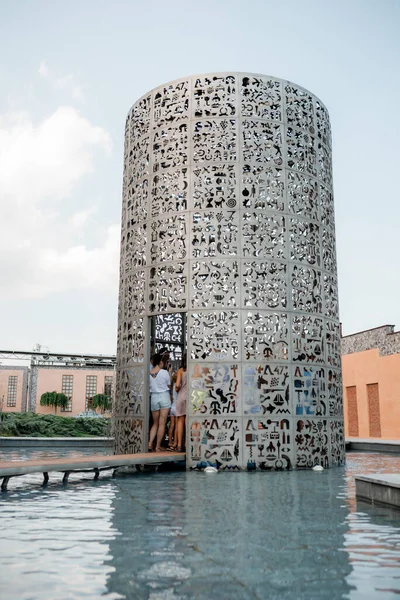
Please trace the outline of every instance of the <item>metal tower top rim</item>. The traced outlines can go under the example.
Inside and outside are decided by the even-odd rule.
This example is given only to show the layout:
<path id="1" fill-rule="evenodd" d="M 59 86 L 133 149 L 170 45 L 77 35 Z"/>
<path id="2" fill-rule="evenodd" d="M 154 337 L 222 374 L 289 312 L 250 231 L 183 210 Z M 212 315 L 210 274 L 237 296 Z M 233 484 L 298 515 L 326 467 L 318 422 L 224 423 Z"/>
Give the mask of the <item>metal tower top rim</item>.
<path id="1" fill-rule="evenodd" d="M 174 84 L 184 80 L 188 80 L 200 77 L 215 76 L 224 76 L 233 75 L 269 78 L 286 84 L 293 85 L 314 97 L 325 109 L 329 115 L 329 111 L 327 107 L 318 96 L 307 88 L 290 80 L 263 73 L 239 71 L 218 71 L 214 72 L 196 73 L 166 81 L 152 88 L 140 96 L 130 107 L 127 113 L 127 118 L 135 105 L 155 91 L 168 85 Z"/>

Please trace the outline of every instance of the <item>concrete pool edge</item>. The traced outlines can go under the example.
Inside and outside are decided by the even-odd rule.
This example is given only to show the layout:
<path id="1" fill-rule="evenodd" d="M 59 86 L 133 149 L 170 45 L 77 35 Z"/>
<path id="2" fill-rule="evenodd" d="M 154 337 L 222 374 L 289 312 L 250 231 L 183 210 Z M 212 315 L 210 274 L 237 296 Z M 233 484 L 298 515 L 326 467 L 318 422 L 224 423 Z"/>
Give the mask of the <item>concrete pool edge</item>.
<path id="1" fill-rule="evenodd" d="M 357 451 L 374 452 L 400 454 L 400 440 L 394 440 L 375 438 L 346 438 L 345 445 L 346 443 L 346 451 L 359 452 Z"/>
<path id="2" fill-rule="evenodd" d="M 66 447 L 73 448 L 112 448 L 113 444 L 114 438 L 110 437 L 97 437 L 91 436 L 89 437 L 0 437 L 0 448 L 56 448 Z"/>
<path id="3" fill-rule="evenodd" d="M 378 504 L 392 507 L 400 509 L 400 474 L 375 474 L 371 475 L 361 475 L 355 477 L 356 499 L 365 500 L 373 504 Z"/>

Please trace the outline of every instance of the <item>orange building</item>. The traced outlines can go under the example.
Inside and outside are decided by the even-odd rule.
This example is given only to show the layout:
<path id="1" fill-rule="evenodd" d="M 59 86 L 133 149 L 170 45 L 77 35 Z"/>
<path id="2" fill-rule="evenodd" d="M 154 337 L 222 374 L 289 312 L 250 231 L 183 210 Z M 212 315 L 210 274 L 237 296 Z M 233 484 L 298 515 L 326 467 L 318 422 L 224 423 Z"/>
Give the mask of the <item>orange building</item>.
<path id="1" fill-rule="evenodd" d="M 0 369 L 0 412 L 23 412 L 27 410 L 28 380 L 29 371 L 28 367 L 1 366 Z"/>
<path id="2" fill-rule="evenodd" d="M 2 353 L 8 358 L 30 359 L 30 367 L 0 366 L 0 411 L 7 412 L 18 412 L 31 411 L 42 414 L 54 414 L 54 407 L 40 406 L 40 399 L 43 393 L 55 391 L 64 393 L 69 399 L 69 405 L 65 408 L 56 412 L 65 416 L 74 416 L 91 409 L 93 396 L 97 394 L 104 394 L 112 398 L 114 394 L 115 370 L 115 356 L 89 355 L 85 356 L 31 352 L 22 352 L 10 351 Z"/>
<path id="3" fill-rule="evenodd" d="M 69 399 L 68 407 L 57 412 L 66 416 L 73 416 L 91 409 L 92 399 L 96 394 L 104 394 L 112 397 L 114 386 L 114 370 L 87 369 L 56 367 L 37 368 L 37 370 L 37 376 L 34 407 L 31 402 L 31 409 L 35 408 L 35 412 L 39 414 L 54 414 L 54 408 L 50 406 L 40 406 L 40 399 L 43 393 L 51 391 L 63 392 Z"/>
<path id="4" fill-rule="evenodd" d="M 400 439 L 400 332 L 395 332 L 393 324 L 383 326 L 342 337 L 342 363 L 345 427 L 345 437 Z"/>

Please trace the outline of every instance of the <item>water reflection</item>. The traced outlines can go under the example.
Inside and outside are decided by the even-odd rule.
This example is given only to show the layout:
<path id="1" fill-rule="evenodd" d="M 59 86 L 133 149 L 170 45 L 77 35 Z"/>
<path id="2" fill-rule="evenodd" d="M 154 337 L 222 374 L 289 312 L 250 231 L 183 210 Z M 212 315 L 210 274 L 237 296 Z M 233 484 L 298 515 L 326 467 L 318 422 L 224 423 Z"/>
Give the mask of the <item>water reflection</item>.
<path id="1" fill-rule="evenodd" d="M 336 498 L 337 487 L 327 471 L 323 474 L 303 473 L 222 473 L 214 477 L 198 473 L 167 474 L 118 480 L 119 490 L 113 499 L 113 526 L 123 534 L 111 540 L 109 562 L 114 568 L 108 579 L 108 589 L 127 597 L 231 598 L 266 597 L 322 598 L 321 585 L 326 589 L 326 596 L 338 598 L 352 589 L 345 580 L 352 567 L 342 551 L 347 527 L 345 520 L 348 511 Z M 129 547 L 129 569 L 127 552 Z"/>
<path id="2" fill-rule="evenodd" d="M 31 600 L 77 598 L 145 599 L 274 598 L 284 599 L 391 598 L 400 593 L 400 512 L 355 502 L 353 477 L 356 472 L 400 472 L 400 459 L 394 456 L 349 453 L 347 467 L 322 472 L 244 473 L 221 473 L 215 476 L 192 472 L 162 473 L 82 481 L 82 474 L 65 487 L 55 482 L 43 491 L 37 485 L 19 486 L 0 498 L 0 522 L 2 529 L 0 584 L 0 597 L 5 600 Z"/>
<path id="3" fill-rule="evenodd" d="M 0 523 L 2 531 L 0 549 L 0 598 L 22 600 L 53 600 L 69 598 L 96 598 L 107 592 L 106 583 L 108 571 L 104 564 L 109 551 L 109 541 L 116 535 L 112 523 L 112 498 L 115 492 L 112 482 L 104 483 L 99 494 L 99 486 L 93 485 L 93 475 L 72 475 L 68 487 L 61 484 L 62 474 L 50 474 L 50 484 L 45 488 L 41 487 L 42 475 L 37 474 L 11 479 L 8 492 L 0 496 Z M 82 456 L 94 454 L 93 450 L 46 449 L 39 450 L 31 449 L 2 451 L 2 460 L 17 460 Z M 108 454 L 108 449 L 96 451 L 99 454 Z M 112 600 L 120 596 L 105 594 Z"/>
<path id="4" fill-rule="evenodd" d="M 351 595 L 352 599 L 371 597 L 372 591 L 378 597 L 397 597 L 400 593 L 400 511 L 384 507 L 374 506 L 364 502 L 356 501 L 355 496 L 354 474 L 359 473 L 400 473 L 400 462 L 398 458 L 392 456 L 379 454 L 359 454 L 349 454 L 346 475 L 346 486 L 345 490 L 349 512 L 346 518 L 347 530 L 345 537 L 345 551 L 352 569 L 346 581 L 354 588 Z"/>
<path id="5" fill-rule="evenodd" d="M 345 580 L 351 568 L 346 557 L 339 550 L 344 543 L 346 509 L 335 499 L 336 488 L 330 472 L 318 473 L 309 472 L 295 473 L 270 473 L 267 480 L 264 473 L 240 474 L 236 481 L 229 474 L 218 482 L 225 488 L 221 499 L 207 500 L 215 491 L 216 481 L 209 479 L 195 481 L 189 492 L 189 507 L 194 505 L 190 499 L 200 499 L 208 515 L 205 534 L 201 542 L 201 549 L 208 562 L 214 558 L 227 570 L 225 581 L 217 576 L 213 582 L 207 582 L 207 568 L 197 582 L 204 598 L 216 588 L 224 598 L 224 588 L 233 572 L 237 581 L 236 588 L 244 586 L 248 594 L 265 597 L 323 598 L 323 588 L 332 597 L 339 597 L 350 590 Z M 196 511 L 192 509 L 190 518 L 196 520 Z M 229 537 L 229 545 L 225 544 L 227 533 Z"/>
<path id="6" fill-rule="evenodd" d="M 103 565 L 109 552 L 109 543 L 116 535 L 112 523 L 111 503 L 114 493 L 113 485 L 103 485 L 100 496 L 98 487 L 82 483 L 62 489 L 51 487 L 40 492 L 29 491 L 9 494 L 1 509 L 1 519 L 2 539 L 0 547 L 0 597 L 4 600 L 11 598 L 20 600 L 40 598 L 49 600 L 88 597 L 95 598 L 106 592 L 106 579 L 109 568 Z M 114 594 L 108 598 L 117 598 Z"/>
<path id="7" fill-rule="evenodd" d="M 109 563 L 115 568 L 109 576 L 108 587 L 110 591 L 122 594 L 127 598 L 157 598 L 161 592 L 168 592 L 168 598 L 174 598 L 174 588 L 191 577 L 193 571 L 185 565 L 185 554 L 188 548 L 185 516 L 187 501 L 188 473 L 166 473 L 154 475 L 139 475 L 116 479 L 118 490 L 113 500 L 113 525 L 123 534 L 111 541 Z"/>

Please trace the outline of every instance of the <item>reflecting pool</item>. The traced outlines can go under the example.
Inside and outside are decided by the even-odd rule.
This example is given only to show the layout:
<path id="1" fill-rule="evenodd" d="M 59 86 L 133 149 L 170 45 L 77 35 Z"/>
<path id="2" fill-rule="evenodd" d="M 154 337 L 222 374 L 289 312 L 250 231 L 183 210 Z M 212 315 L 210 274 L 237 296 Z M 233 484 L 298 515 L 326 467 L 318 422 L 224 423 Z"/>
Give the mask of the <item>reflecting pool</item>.
<path id="1" fill-rule="evenodd" d="M 398 598 L 400 591 L 400 512 L 355 501 L 353 476 L 358 473 L 379 472 L 400 472 L 400 457 L 381 454 L 349 453 L 346 466 L 317 473 L 311 471 L 272 473 L 255 472 L 207 474 L 183 471 L 120 476 L 114 479 L 104 474 L 97 482 L 89 475 L 71 475 L 67 486 L 61 484 L 62 475 L 51 475 L 50 485 L 41 488 L 42 477 L 34 475 L 10 480 L 8 493 L 0 495 L 0 596 L 1 600 L 110 599 L 151 599 L 156 600 L 277 598 L 281 599 Z M 21 453 L 2 452 L 2 459 L 21 458 Z M 63 450 L 51 456 L 82 455 L 81 450 L 68 453 Z M 25 458 L 39 458 L 38 452 L 26 451 Z"/>

